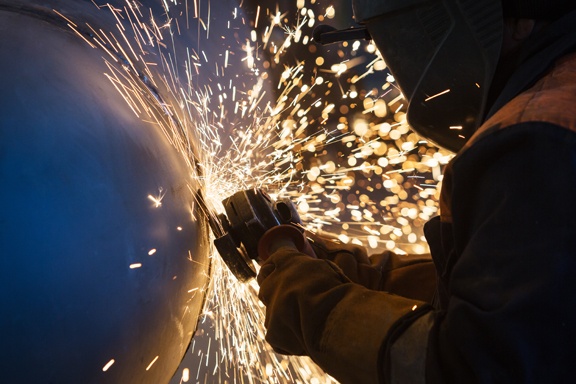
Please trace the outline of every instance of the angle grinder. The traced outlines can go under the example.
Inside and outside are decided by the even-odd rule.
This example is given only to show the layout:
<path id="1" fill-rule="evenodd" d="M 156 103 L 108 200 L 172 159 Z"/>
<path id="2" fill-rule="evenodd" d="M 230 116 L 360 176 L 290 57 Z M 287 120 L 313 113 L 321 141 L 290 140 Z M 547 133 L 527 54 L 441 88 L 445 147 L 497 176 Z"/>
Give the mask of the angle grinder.
<path id="1" fill-rule="evenodd" d="M 238 192 L 222 201 L 226 214 L 209 215 L 210 226 L 215 236 L 214 244 L 223 259 L 233 274 L 241 281 L 245 282 L 256 276 L 256 270 L 254 262 L 262 262 L 258 255 L 258 244 L 263 235 L 271 228 L 281 225 L 291 225 L 303 232 L 302 224 L 296 208 L 290 199 L 284 198 L 273 200 L 267 193 L 260 189 L 251 189 Z"/>

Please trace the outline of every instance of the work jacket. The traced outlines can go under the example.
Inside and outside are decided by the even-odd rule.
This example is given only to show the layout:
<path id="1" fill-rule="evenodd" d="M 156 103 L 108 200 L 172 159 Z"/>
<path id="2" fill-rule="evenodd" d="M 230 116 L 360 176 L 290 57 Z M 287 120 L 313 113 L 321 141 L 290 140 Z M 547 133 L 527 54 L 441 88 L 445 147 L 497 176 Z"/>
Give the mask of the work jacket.
<path id="1" fill-rule="evenodd" d="M 572 201 L 576 196 L 576 52 L 576 35 L 571 31 L 576 16 L 572 14 L 551 26 L 549 32 L 534 43 L 480 128 L 446 168 L 440 202 L 441 215 L 426 224 L 425 232 L 438 274 L 437 292 L 431 306 L 424 306 L 419 316 L 408 313 L 393 323 L 382 353 L 381 381 L 403 383 L 567 383 L 575 381 L 572 365 L 576 359 L 576 206 Z"/>

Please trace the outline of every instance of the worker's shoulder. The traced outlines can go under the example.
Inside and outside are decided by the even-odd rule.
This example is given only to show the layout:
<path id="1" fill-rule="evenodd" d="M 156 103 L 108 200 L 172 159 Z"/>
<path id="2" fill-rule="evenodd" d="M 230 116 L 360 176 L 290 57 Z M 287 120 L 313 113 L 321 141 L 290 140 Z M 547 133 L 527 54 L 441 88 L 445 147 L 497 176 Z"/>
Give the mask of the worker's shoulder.
<path id="1" fill-rule="evenodd" d="M 467 144 L 468 148 L 480 139 L 490 134 L 510 127 L 529 126 L 535 123 L 542 123 L 546 125 L 553 125 L 576 132 L 576 54 L 570 54 L 558 60 L 552 69 L 533 86 L 512 99 L 483 124 Z"/>

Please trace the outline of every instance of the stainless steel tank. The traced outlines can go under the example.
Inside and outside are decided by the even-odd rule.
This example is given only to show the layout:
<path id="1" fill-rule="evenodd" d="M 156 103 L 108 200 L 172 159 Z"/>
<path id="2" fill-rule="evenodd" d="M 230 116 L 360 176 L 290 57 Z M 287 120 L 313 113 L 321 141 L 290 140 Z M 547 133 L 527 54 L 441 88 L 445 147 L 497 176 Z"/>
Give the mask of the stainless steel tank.
<path id="1" fill-rule="evenodd" d="M 117 24 L 130 28 L 129 19 L 117 20 L 111 12 L 96 7 L 93 1 L 57 0 L 35 1 L 0 1 L 0 224 L 0 383 L 162 383 L 171 379 L 193 336 L 202 307 L 210 270 L 208 229 L 194 196 L 201 187 L 195 176 L 193 146 L 183 149 L 176 117 L 163 107 L 164 102 L 174 101 L 158 76 L 155 85 L 146 78 L 165 70 L 158 61 L 147 73 L 144 63 L 160 59 L 152 54 L 139 62 L 133 53 L 90 45 L 90 26 L 97 33 L 113 31 L 120 40 Z M 115 72 L 123 82 L 122 73 L 133 72 L 133 98 L 142 97 L 151 110 L 134 111 L 118 89 L 123 85 L 108 78 Z M 162 14 L 159 0 L 142 9 Z M 176 39 L 188 40 L 195 37 L 192 30 Z M 123 1 L 110 1 L 111 6 L 126 7 Z M 160 122 L 174 130 L 166 132 Z"/>

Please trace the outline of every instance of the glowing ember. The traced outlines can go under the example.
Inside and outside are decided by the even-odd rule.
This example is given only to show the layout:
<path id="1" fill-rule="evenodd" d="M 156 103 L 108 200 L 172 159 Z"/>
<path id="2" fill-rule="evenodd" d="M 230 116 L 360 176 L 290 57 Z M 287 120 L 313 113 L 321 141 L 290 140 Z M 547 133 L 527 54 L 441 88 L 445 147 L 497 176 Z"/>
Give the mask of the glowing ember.
<path id="1" fill-rule="evenodd" d="M 102 371 L 106 372 L 115 362 L 114 358 L 113 360 L 112 358 L 102 369 Z"/>
<path id="2" fill-rule="evenodd" d="M 151 369 L 155 362 L 158 360 L 159 356 L 156 356 L 150 363 L 146 369 L 147 371 Z"/>

